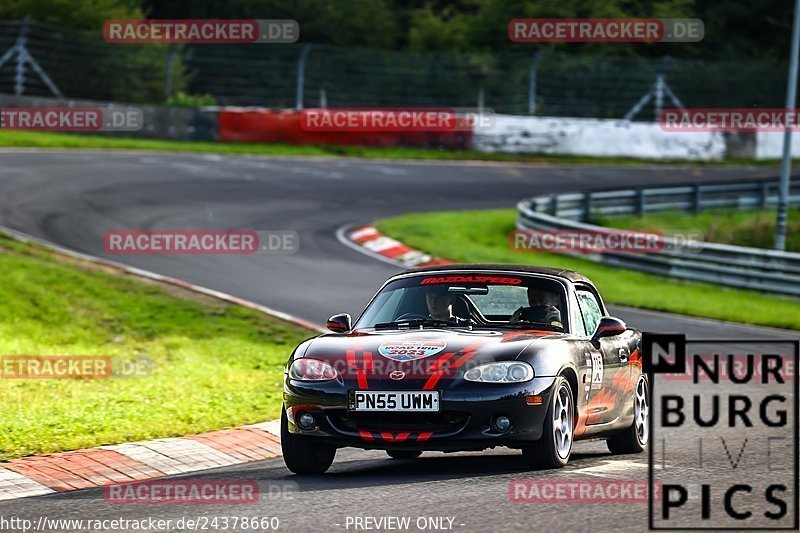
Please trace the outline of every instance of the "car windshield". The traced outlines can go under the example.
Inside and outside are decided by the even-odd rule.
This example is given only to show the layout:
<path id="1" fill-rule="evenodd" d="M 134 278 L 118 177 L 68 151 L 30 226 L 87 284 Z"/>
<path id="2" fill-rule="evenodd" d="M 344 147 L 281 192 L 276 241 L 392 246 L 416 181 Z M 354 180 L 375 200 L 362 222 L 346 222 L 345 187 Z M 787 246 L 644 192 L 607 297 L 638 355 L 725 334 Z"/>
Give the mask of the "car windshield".
<path id="1" fill-rule="evenodd" d="M 506 274 L 435 274 L 403 278 L 387 284 L 369 305 L 355 326 L 359 329 L 367 328 L 386 329 L 409 327 L 451 327 L 482 326 L 523 327 L 534 326 L 561 331 L 567 328 L 566 295 L 564 284 L 554 279 L 541 276 Z"/>

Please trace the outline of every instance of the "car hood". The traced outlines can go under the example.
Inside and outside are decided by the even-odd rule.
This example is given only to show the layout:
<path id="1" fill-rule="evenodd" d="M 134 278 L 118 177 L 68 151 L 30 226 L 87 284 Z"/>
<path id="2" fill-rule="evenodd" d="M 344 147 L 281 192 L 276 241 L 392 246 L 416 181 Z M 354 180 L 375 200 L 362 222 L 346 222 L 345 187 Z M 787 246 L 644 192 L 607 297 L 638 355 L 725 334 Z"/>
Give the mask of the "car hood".
<path id="1" fill-rule="evenodd" d="M 514 360 L 535 340 L 546 338 L 562 338 L 566 335 L 548 331 L 517 330 L 417 329 L 396 331 L 358 331 L 345 334 L 326 334 L 311 340 L 295 355 L 325 361 L 334 366 L 347 384 L 354 383 L 362 387 L 378 380 L 402 381 L 409 386 L 419 386 L 425 383 L 435 374 L 444 379 L 461 376 L 466 369 L 489 362 Z"/>

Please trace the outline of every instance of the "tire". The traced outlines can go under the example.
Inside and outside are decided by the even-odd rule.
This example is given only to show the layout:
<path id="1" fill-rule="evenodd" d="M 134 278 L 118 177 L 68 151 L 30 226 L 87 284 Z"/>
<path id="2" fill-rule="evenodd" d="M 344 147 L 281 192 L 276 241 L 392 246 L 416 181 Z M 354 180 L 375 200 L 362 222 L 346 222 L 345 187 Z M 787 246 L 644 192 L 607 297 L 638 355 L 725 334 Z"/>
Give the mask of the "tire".
<path id="1" fill-rule="evenodd" d="M 649 438 L 649 388 L 647 380 L 644 375 L 639 375 L 633 397 L 634 407 L 634 422 L 628 429 L 607 439 L 607 444 L 608 448 L 612 454 L 626 454 L 639 453 L 643 452 L 647 445 Z"/>
<path id="2" fill-rule="evenodd" d="M 568 463 L 572 450 L 574 434 L 575 408 L 575 396 L 567 379 L 563 376 L 559 376 L 555 381 L 544 424 L 542 438 L 522 448 L 523 456 L 530 468 L 537 469 L 550 469 L 561 468 Z M 561 424 L 556 424 L 557 419 Z"/>
<path id="3" fill-rule="evenodd" d="M 415 459 L 419 457 L 422 453 L 421 451 L 409 450 L 387 450 L 386 452 L 391 458 L 396 459 Z"/>
<path id="4" fill-rule="evenodd" d="M 320 442 L 315 442 L 315 438 L 304 437 L 291 434 L 288 429 L 288 421 L 284 408 L 281 418 L 281 445 L 284 462 L 289 470 L 296 474 L 322 474 L 326 472 L 333 462 L 336 452 L 336 447 Z"/>

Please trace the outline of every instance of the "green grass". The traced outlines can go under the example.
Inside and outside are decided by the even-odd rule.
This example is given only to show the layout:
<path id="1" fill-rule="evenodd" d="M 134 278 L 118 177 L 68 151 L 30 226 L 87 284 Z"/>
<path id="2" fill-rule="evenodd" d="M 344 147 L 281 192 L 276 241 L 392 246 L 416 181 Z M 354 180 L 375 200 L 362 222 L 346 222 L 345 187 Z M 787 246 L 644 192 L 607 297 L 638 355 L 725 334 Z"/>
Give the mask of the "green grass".
<path id="1" fill-rule="evenodd" d="M 623 165 L 686 164 L 686 162 L 667 160 L 657 161 L 618 157 L 561 156 L 553 155 L 488 153 L 473 151 L 456 151 L 425 148 L 332 146 L 198 142 L 173 141 L 47 132 L 5 131 L 0 133 L 0 148 L 59 148 L 82 149 L 121 149 L 247 155 L 310 157 L 355 157 L 373 159 L 415 159 L 419 160 L 482 161 L 608 165 Z M 692 162 L 691 165 L 740 165 L 745 164 L 772 165 L 776 161 L 757 161 L 740 159 L 714 162 Z"/>
<path id="2" fill-rule="evenodd" d="M 709 284 L 685 282 L 634 271 L 617 269 L 569 256 L 512 250 L 509 246 L 508 236 L 514 228 L 516 210 L 503 210 L 418 213 L 381 220 L 375 224 L 380 231 L 411 246 L 444 258 L 461 262 L 529 264 L 559 267 L 579 271 L 594 281 L 606 302 L 635 307 L 738 322 L 800 330 L 800 300 L 768 296 L 757 292 L 721 287 Z"/>
<path id="3" fill-rule="evenodd" d="M 313 333 L 254 311 L 174 289 L 52 256 L 50 252 L 0 236 L 0 353 L 4 355 L 103 355 L 151 358 L 152 374 L 146 377 L 72 380 L 36 379 L 0 379 L 0 460 L 128 441 L 191 434 L 277 418 L 280 413 L 283 365 L 296 344 Z"/>
<path id="4" fill-rule="evenodd" d="M 625 216 L 603 217 L 595 221 L 602 225 L 624 229 L 641 230 L 658 229 L 662 231 L 699 231 L 703 233 L 705 241 L 773 249 L 776 221 L 776 210 L 756 210 L 717 209 L 702 212 L 696 215 L 682 212 L 664 212 L 648 214 L 641 217 L 635 216 Z M 787 232 L 787 251 L 800 252 L 800 209 L 789 210 Z"/>

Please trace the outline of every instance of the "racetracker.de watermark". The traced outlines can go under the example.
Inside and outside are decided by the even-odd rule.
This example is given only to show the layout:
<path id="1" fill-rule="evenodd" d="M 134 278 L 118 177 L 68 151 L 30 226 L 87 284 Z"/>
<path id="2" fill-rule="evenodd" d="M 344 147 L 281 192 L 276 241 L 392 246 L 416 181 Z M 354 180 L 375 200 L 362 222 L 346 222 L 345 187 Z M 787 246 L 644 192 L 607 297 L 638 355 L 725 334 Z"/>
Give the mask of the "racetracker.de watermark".
<path id="1" fill-rule="evenodd" d="M 259 485 L 254 481 L 223 481 L 161 480 L 108 486 L 104 487 L 104 499 L 111 504 L 252 504 L 259 501 Z"/>
<path id="2" fill-rule="evenodd" d="M 798 131 L 800 127 L 800 111 L 780 108 L 698 108 L 684 109 L 670 108 L 662 111 L 659 117 L 659 124 L 662 131 L 673 132 L 780 132 L 787 130 Z"/>
<path id="3" fill-rule="evenodd" d="M 704 36 L 704 24 L 700 19 L 636 18 L 523 18 L 511 20 L 508 25 L 508 34 L 511 41 L 518 42 L 571 42 L 575 43 L 598 42 L 631 42 L 635 43 L 660 42 L 700 42 Z"/>
<path id="4" fill-rule="evenodd" d="M 142 129 L 144 120 L 142 110 L 136 107 L 128 106 L 116 107 L 14 107 L 0 109 L 0 129 L 17 130 L 50 131 L 115 131 L 130 132 Z"/>
<path id="5" fill-rule="evenodd" d="M 575 229 L 551 230 L 516 229 L 509 234 L 509 244 L 512 249 L 519 251 L 525 250 L 530 251 L 569 254 L 620 253 L 636 254 L 655 253 L 679 249 L 697 251 L 702 248 L 703 237 L 700 232 L 675 233 L 667 237 L 661 232 L 656 233 L 620 230 L 579 230 Z"/>
<path id="6" fill-rule="evenodd" d="M 136 44 L 149 43 L 215 44 L 268 44 L 295 43 L 299 38 L 299 25 L 295 20 L 289 19 L 272 20 L 266 19 L 173 19 L 171 20 L 109 20 L 105 22 L 103 32 L 105 40 L 110 43 Z"/>
<path id="7" fill-rule="evenodd" d="M 648 504 L 648 479 L 517 479 L 509 482 L 508 491 L 509 500 L 514 503 L 555 503 L 559 504 L 570 503 L 588 504 L 595 503 L 627 503 Z M 654 488 L 654 498 L 657 502 L 660 497 L 660 485 L 656 484 Z"/>
<path id="8" fill-rule="evenodd" d="M 105 253 L 119 255 L 214 255 L 295 254 L 299 249 L 299 236 L 295 231 L 281 230 L 258 231 L 252 230 L 156 230 L 150 231 L 131 230 L 105 231 L 104 238 Z"/>
<path id="9" fill-rule="evenodd" d="M 454 109 L 427 108 L 385 109 L 362 109 L 349 108 L 345 109 L 306 109 L 301 112 L 300 124 L 303 131 L 340 132 L 457 132 L 461 131 L 470 132 L 477 127 L 489 130 L 495 126 L 494 111 L 490 109 L 479 110 L 464 108 Z"/>
<path id="10" fill-rule="evenodd" d="M 299 491 L 298 483 L 291 481 L 272 482 L 249 480 L 197 480 L 163 479 L 104 486 L 104 498 L 107 503 L 116 505 L 161 504 L 189 505 L 196 504 L 252 504 L 260 501 L 292 500 Z"/>
<path id="11" fill-rule="evenodd" d="M 153 360 L 146 356 L 92 355 L 1 355 L 0 360 L 0 379 L 87 379 L 132 378 L 145 377 L 152 374 Z"/>

